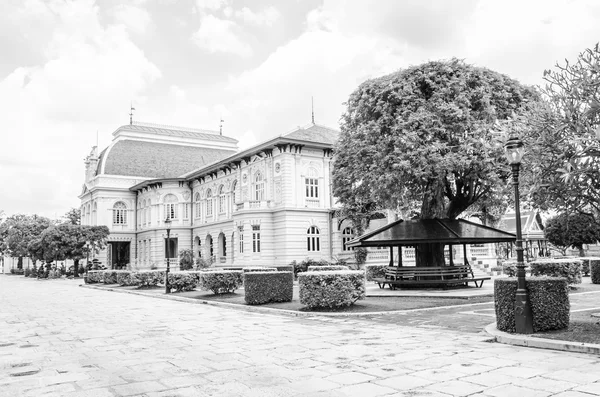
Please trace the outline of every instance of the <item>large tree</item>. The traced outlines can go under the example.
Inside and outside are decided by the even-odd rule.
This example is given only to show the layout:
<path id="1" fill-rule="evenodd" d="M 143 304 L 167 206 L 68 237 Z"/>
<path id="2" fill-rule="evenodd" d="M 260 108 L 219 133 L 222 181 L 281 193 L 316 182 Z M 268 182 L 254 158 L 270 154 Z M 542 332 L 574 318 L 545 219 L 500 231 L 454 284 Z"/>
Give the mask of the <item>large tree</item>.
<path id="1" fill-rule="evenodd" d="M 586 256 L 582 246 L 585 244 L 596 244 L 600 238 L 600 227 L 593 217 L 585 214 L 568 214 L 564 213 L 547 220 L 545 234 L 549 242 L 559 247 L 563 248 L 571 247 L 579 250 L 580 256 Z"/>
<path id="2" fill-rule="evenodd" d="M 347 109 L 341 120 L 341 135 L 337 144 L 333 177 L 334 193 L 343 205 L 367 203 L 405 213 L 417 213 L 420 219 L 441 218 L 455 218 L 476 203 L 493 202 L 496 195 L 505 194 L 509 169 L 504 156 L 502 144 L 506 137 L 495 133 L 497 122 L 525 112 L 530 103 L 538 102 L 539 96 L 536 91 L 506 76 L 485 68 L 471 66 L 460 60 L 430 62 L 362 83 L 351 95 L 347 103 Z M 417 266 L 439 266 L 444 264 L 443 247 L 439 244 L 417 246 Z"/>
<path id="3" fill-rule="evenodd" d="M 9 217 L 0 224 L 0 253 L 4 253 L 18 258 L 18 268 L 22 268 L 22 258 L 29 256 L 28 245 L 35 239 L 46 229 L 54 223 L 50 219 L 36 215 L 30 215 L 16 214 Z"/>
<path id="4" fill-rule="evenodd" d="M 543 209 L 549 208 L 572 213 L 600 214 L 600 146 L 599 142 L 600 122 L 600 48 L 597 44 L 579 54 L 574 63 L 566 60 L 564 64 L 556 64 L 555 69 L 544 71 L 544 78 L 547 84 L 542 93 L 548 105 L 536 108 L 527 118 L 523 124 L 530 129 L 530 140 L 527 144 L 531 160 L 528 183 L 524 185 L 530 187 L 529 195 L 535 205 Z"/>

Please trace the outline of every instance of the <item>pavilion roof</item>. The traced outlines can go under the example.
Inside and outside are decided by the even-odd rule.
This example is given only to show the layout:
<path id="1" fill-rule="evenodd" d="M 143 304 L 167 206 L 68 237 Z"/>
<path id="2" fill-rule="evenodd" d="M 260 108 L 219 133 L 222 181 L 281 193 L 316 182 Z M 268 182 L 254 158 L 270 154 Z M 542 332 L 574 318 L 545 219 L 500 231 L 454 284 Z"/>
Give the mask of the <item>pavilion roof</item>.
<path id="1" fill-rule="evenodd" d="M 422 243 L 468 244 L 503 242 L 513 242 L 517 239 L 514 234 L 462 219 L 426 219 L 424 220 L 402 220 L 396 221 L 358 237 L 347 243 L 349 247 L 401 246 L 409 246 Z"/>

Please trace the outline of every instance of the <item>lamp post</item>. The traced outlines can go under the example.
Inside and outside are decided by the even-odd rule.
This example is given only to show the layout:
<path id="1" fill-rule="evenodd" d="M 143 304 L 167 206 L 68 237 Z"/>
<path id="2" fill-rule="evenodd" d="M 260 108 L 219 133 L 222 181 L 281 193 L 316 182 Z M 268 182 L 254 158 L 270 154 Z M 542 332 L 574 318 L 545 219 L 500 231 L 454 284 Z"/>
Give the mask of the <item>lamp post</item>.
<path id="1" fill-rule="evenodd" d="M 522 141 L 517 137 L 514 136 L 509 138 L 505 145 L 505 151 L 508 161 L 511 166 L 513 181 L 515 201 L 516 233 L 517 273 L 517 277 L 518 283 L 515 302 L 515 317 L 516 333 L 529 334 L 533 333 L 533 320 L 526 287 L 525 272 L 525 266 L 523 254 L 523 245 L 521 227 L 520 205 L 519 194 L 519 173 L 521 160 L 524 152 L 524 146 Z"/>
<path id="2" fill-rule="evenodd" d="M 170 270 L 170 234 L 171 220 L 170 218 L 166 218 L 164 222 L 165 226 L 166 226 L 167 236 L 167 246 L 166 251 L 167 261 L 167 265 L 165 275 L 165 293 L 168 294 L 170 293 L 169 283 L 168 282 L 168 278 Z"/>
<path id="3" fill-rule="evenodd" d="M 86 241 L 86 262 L 85 271 L 87 277 L 89 266 L 89 260 L 90 242 L 88 241 Z"/>

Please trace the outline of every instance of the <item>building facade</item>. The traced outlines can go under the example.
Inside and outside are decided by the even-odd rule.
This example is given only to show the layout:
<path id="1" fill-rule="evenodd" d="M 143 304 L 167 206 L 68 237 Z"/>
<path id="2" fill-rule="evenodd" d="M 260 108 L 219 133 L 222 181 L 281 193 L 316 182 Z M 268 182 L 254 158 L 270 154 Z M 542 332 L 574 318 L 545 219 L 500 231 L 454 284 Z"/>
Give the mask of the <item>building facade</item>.
<path id="1" fill-rule="evenodd" d="M 236 140 L 212 131 L 134 123 L 117 128 L 112 143 L 99 154 L 95 147 L 85 160 L 86 176 L 81 195 L 81 217 L 83 225 L 107 225 L 111 232 L 106 249 L 96 257 L 111 268 L 159 268 L 164 266 L 167 250 L 175 261 L 181 249 L 193 249 L 194 257 L 213 261 L 218 266 L 266 266 L 283 265 L 308 258 L 331 260 L 337 257 L 352 259 L 352 251 L 345 249 L 343 243 L 354 237 L 351 225 L 333 219 L 334 200 L 331 189 L 332 153 L 339 131 L 313 124 L 278 136 L 239 152 Z M 170 220 L 170 237 L 168 241 L 165 220 Z"/>

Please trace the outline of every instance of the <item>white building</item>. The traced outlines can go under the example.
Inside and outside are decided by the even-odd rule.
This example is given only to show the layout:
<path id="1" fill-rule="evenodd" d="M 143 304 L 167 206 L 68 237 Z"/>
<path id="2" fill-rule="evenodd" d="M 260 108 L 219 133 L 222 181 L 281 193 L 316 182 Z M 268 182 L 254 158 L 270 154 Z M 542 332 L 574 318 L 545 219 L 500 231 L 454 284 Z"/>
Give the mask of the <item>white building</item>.
<path id="1" fill-rule="evenodd" d="M 170 245 L 171 257 L 176 258 L 180 250 L 192 248 L 196 257 L 213 258 L 221 266 L 283 265 L 308 258 L 330 260 L 337 256 L 352 258 L 351 251 L 343 251 L 342 242 L 353 237 L 351 227 L 332 218 L 333 199 L 331 189 L 332 150 L 339 133 L 335 130 L 314 124 L 283 134 L 243 151 L 237 151 L 237 140 L 210 131 L 135 123 L 117 128 L 111 144 L 99 154 L 95 147 L 86 159 L 86 179 L 81 196 L 81 217 L 83 225 L 107 225 L 111 231 L 108 248 L 97 258 L 110 267 L 133 266 L 139 268 L 162 267 L 167 256 L 165 219 L 171 219 Z"/>

